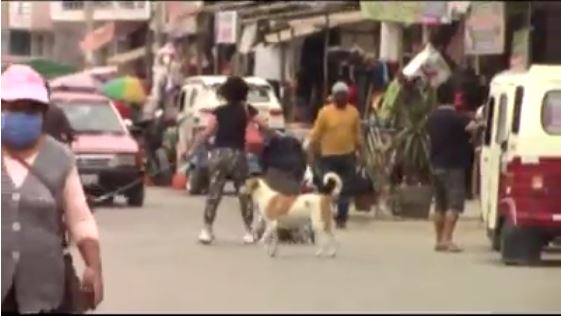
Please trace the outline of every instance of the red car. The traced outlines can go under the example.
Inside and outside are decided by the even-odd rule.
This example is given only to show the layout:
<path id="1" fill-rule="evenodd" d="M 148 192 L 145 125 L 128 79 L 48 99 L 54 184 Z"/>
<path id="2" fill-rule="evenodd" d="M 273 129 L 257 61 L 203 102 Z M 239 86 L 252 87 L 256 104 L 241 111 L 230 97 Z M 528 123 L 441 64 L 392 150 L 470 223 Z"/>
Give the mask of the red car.
<path id="1" fill-rule="evenodd" d="M 137 185 L 122 193 L 127 197 L 129 206 L 143 206 L 145 191 L 143 182 L 144 172 L 142 154 L 137 143 L 130 134 L 123 120 L 110 100 L 103 96 L 91 93 L 68 91 L 55 91 L 52 95 L 53 103 L 62 108 L 76 134 L 76 139 L 72 145 L 72 149 L 76 156 L 78 169 L 85 190 L 88 195 L 99 196 L 116 190 L 133 182 L 138 181 Z"/>

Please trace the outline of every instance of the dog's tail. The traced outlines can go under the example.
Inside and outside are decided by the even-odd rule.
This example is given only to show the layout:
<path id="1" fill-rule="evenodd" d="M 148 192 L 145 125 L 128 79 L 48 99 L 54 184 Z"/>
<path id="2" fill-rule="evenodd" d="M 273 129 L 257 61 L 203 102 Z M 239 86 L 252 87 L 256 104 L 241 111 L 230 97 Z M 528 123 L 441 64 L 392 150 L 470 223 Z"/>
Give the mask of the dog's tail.
<path id="1" fill-rule="evenodd" d="M 333 197 L 335 197 L 340 196 L 343 185 L 341 178 L 335 173 L 333 172 L 328 172 L 323 178 L 323 182 L 326 193 L 327 193 Z"/>

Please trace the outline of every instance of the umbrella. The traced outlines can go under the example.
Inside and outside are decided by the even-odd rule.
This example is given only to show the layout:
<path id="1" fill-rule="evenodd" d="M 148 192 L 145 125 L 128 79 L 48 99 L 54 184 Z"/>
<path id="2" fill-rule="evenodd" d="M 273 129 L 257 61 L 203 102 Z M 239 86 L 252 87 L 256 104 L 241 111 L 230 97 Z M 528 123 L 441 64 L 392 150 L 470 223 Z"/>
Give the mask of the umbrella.
<path id="1" fill-rule="evenodd" d="M 137 78 L 129 76 L 125 76 L 111 80 L 102 87 L 102 91 L 104 95 L 113 99 L 118 100 L 128 103 L 144 104 L 146 98 L 146 94 L 143 86 L 141 81 Z"/>

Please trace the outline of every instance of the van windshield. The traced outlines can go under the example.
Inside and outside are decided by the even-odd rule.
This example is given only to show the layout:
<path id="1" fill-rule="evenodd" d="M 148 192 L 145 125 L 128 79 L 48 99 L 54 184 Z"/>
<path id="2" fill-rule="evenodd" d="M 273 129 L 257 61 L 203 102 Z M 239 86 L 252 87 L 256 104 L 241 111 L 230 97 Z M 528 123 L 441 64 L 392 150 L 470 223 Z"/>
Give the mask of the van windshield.
<path id="1" fill-rule="evenodd" d="M 547 93 L 545 97 L 543 102 L 542 117 L 542 121 L 545 131 L 551 134 L 561 134 L 561 90 L 555 90 Z"/>
<path id="2" fill-rule="evenodd" d="M 103 102 L 81 101 L 76 101 L 74 102 L 70 102 L 58 103 L 57 105 L 61 107 L 66 115 L 73 129 L 78 133 L 100 133 L 121 134 L 125 133 L 124 129 L 117 115 L 110 105 L 109 103 Z"/>
<path id="3" fill-rule="evenodd" d="M 247 102 L 251 104 L 252 103 L 265 103 L 270 102 L 270 94 L 272 91 L 271 87 L 264 85 L 249 85 L 250 88 L 248 93 Z M 216 93 L 221 84 L 216 84 L 211 86 Z"/>

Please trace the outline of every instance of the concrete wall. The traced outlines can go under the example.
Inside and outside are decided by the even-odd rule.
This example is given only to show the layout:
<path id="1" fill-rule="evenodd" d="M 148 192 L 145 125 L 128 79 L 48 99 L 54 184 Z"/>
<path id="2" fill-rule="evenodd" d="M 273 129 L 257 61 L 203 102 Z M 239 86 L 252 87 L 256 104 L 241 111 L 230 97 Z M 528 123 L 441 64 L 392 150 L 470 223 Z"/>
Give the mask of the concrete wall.
<path id="1" fill-rule="evenodd" d="M 371 52 L 377 54 L 378 49 L 379 45 L 379 27 L 376 22 L 372 21 L 363 22 L 345 25 L 340 27 L 341 39 L 341 46 L 348 48 L 352 48 L 356 44 L 366 52 Z"/>
<path id="2" fill-rule="evenodd" d="M 84 56 L 79 46 L 79 42 L 83 39 L 85 32 L 85 26 L 81 23 L 55 23 L 53 28 L 54 32 L 54 38 L 53 59 L 71 65 L 79 67 L 83 65 L 84 61 Z"/>
<path id="3" fill-rule="evenodd" d="M 1 54 L 4 55 L 8 54 L 9 50 L 9 3 L 6 1 L 2 1 L 1 4 L 1 39 Z"/>

